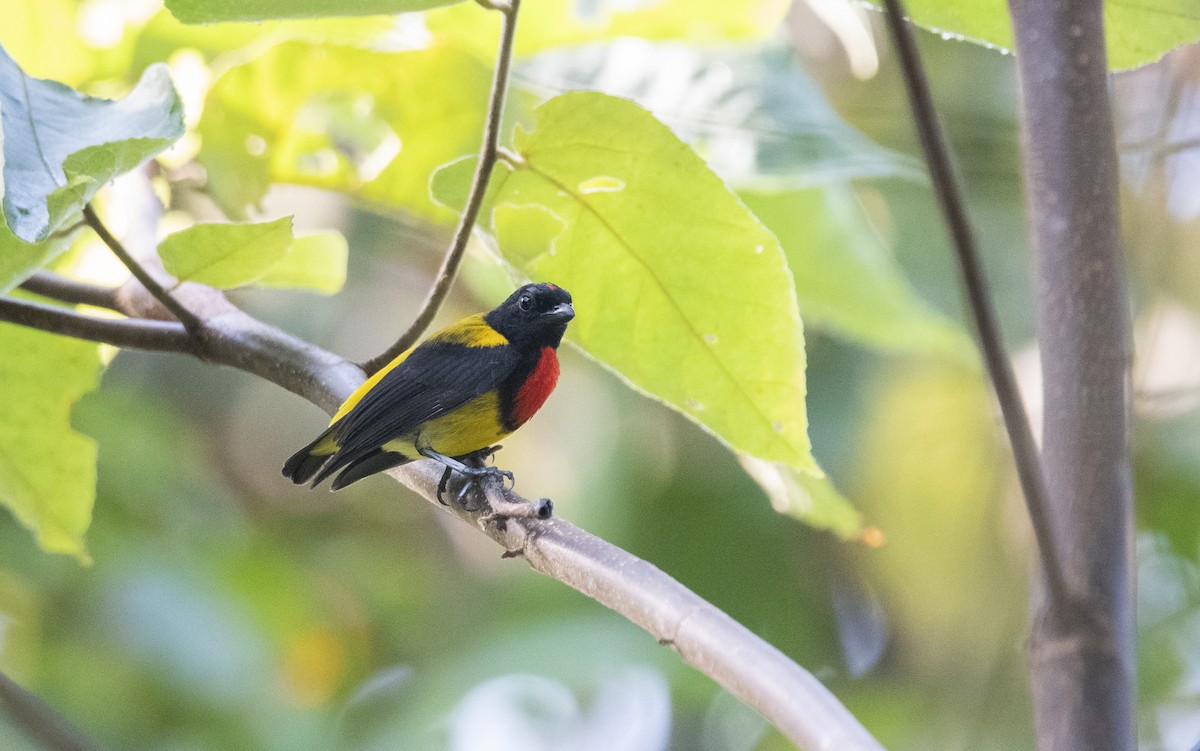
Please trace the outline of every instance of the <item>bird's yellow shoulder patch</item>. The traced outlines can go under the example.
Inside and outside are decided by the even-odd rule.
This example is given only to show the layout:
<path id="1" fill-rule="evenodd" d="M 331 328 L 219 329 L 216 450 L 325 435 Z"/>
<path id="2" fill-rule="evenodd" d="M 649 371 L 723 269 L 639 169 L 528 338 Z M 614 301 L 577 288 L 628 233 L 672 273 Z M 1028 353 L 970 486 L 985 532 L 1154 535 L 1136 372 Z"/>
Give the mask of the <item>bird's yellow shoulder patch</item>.
<path id="1" fill-rule="evenodd" d="M 440 331 L 431 337 L 428 341 L 433 342 L 464 345 L 465 346 L 483 348 L 508 345 L 508 339 L 489 325 L 485 319 L 484 314 L 476 314 L 463 319 L 455 324 Z"/>

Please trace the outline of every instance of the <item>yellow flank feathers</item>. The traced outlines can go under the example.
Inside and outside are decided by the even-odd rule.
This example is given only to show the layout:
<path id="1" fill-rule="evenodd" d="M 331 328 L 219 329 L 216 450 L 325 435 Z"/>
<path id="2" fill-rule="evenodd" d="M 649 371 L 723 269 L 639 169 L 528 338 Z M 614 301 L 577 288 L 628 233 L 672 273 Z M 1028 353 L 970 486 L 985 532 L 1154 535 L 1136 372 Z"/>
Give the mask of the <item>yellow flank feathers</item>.
<path id="1" fill-rule="evenodd" d="M 494 390 L 473 399 L 456 410 L 423 424 L 415 441 L 421 446 L 427 446 L 444 455 L 453 457 L 464 455 L 492 445 L 510 433 L 501 423 L 498 396 Z"/>
<path id="2" fill-rule="evenodd" d="M 476 314 L 462 320 L 452 326 L 433 335 L 428 341 L 454 344 L 482 348 L 507 345 L 509 340 L 485 322 L 484 314 Z"/>
<path id="3" fill-rule="evenodd" d="M 494 444 L 511 433 L 501 424 L 497 392 L 491 391 L 473 399 L 454 411 L 423 423 L 417 434 L 395 439 L 383 445 L 383 450 L 398 453 L 411 458 L 419 458 L 418 446 L 430 448 L 447 456 L 461 456 Z"/>
<path id="4" fill-rule="evenodd" d="M 352 409 L 385 375 L 403 362 L 416 347 L 405 351 L 369 378 L 352 393 L 342 404 L 331 420 L 330 425 L 334 424 Z"/>

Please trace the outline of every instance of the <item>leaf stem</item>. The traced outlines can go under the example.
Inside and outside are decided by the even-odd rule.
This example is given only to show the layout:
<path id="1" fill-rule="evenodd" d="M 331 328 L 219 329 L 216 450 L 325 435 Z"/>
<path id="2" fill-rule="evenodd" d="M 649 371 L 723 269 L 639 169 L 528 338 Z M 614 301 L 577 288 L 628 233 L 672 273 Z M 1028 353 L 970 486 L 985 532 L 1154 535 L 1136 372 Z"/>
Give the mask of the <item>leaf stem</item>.
<path id="1" fill-rule="evenodd" d="M 480 151 L 468 198 L 446 255 L 439 269 L 436 279 L 413 322 L 394 344 L 382 353 L 362 364 L 362 368 L 370 376 L 413 345 L 428 328 L 448 293 L 459 268 L 471 234 L 477 220 L 497 158 L 499 137 L 505 97 L 508 87 L 514 38 L 520 0 L 502 3 L 479 0 L 486 7 L 493 8 L 502 14 L 503 20 L 496 65 L 490 92 L 487 117 Z"/>
<path id="2" fill-rule="evenodd" d="M 927 80 L 911 29 L 905 22 L 901 0 L 884 0 L 887 23 L 897 50 L 916 126 L 940 208 L 955 250 L 964 291 L 986 365 L 1001 409 L 1038 548 L 1044 580 L 1053 601 L 1063 604 L 1071 601 L 1051 527 L 1049 499 L 1039 454 L 996 319 L 975 238 L 947 143 L 939 123 Z"/>
<path id="3" fill-rule="evenodd" d="M 118 346 L 153 351 L 177 352 L 202 356 L 201 344 L 180 323 L 143 319 L 112 319 L 89 316 L 67 309 L 38 302 L 0 296 L 0 321 L 18 324 L 50 333 Z"/>
<path id="4" fill-rule="evenodd" d="M 144 287 L 183 324 L 184 328 L 193 335 L 198 335 L 203 325 L 200 319 L 188 310 L 154 279 L 151 275 L 128 251 L 123 245 L 108 229 L 97 215 L 92 205 L 88 203 L 83 206 L 84 220 Z"/>

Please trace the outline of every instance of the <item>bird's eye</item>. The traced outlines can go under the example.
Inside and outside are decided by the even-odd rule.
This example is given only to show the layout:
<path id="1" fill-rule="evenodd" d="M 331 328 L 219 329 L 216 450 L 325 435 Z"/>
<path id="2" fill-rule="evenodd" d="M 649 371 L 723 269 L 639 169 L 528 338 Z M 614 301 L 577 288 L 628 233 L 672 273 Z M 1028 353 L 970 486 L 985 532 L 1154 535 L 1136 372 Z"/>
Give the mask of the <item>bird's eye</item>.
<path id="1" fill-rule="evenodd" d="M 529 295 L 524 295 L 518 299 L 518 305 L 521 310 L 526 311 L 530 310 L 532 306 L 532 299 Z"/>

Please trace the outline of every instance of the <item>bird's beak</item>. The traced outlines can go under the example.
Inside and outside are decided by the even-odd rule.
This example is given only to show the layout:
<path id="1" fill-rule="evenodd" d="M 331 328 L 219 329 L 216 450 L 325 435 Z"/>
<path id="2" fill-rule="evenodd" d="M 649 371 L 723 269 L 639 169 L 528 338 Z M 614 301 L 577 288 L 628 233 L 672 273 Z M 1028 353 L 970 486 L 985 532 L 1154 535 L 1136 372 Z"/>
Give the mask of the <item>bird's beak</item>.
<path id="1" fill-rule="evenodd" d="M 575 316 L 575 311 L 571 303 L 560 303 L 545 313 L 545 316 L 565 323 L 571 321 Z"/>

